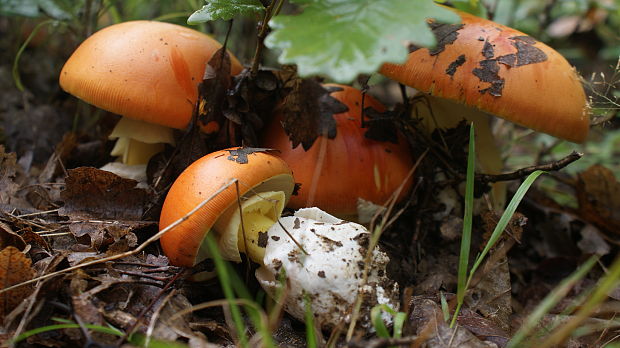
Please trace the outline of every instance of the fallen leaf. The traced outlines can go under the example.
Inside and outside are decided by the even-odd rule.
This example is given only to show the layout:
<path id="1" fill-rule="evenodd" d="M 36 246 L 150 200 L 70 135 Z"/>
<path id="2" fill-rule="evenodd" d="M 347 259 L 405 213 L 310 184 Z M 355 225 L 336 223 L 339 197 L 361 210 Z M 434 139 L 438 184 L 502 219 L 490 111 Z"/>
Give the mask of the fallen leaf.
<path id="1" fill-rule="evenodd" d="M 149 196 L 145 190 L 136 188 L 137 181 L 122 178 L 112 173 L 94 168 L 84 167 L 68 170 L 65 190 L 60 194 L 65 204 L 59 211 L 59 215 L 68 216 L 73 219 L 120 220 L 140 220 L 143 212 L 143 208 Z"/>
<path id="2" fill-rule="evenodd" d="M 16 247 L 17 249 L 22 250 L 26 247 L 26 243 L 23 238 L 12 230 L 10 226 L 0 221 L 0 250 L 10 246 Z"/>
<path id="3" fill-rule="evenodd" d="M 31 279 L 33 278 L 35 274 L 31 266 L 31 260 L 24 254 L 15 247 L 10 246 L 3 249 L 0 253 L 0 289 L 4 289 Z M 33 292 L 31 286 L 25 285 L 16 289 L 11 290 L 0 294 L 0 321 L 4 321 L 5 316 Z"/>
<path id="4" fill-rule="evenodd" d="M 578 209 L 580 215 L 583 219 L 608 232 L 618 234 L 620 230 L 620 184 L 616 179 L 612 171 L 600 165 L 594 165 L 578 175 L 576 187 L 576 194 L 579 206 Z"/>
<path id="5" fill-rule="evenodd" d="M 332 92 L 338 90 L 333 88 L 329 90 L 322 87 L 321 84 L 313 80 L 303 79 L 293 81 L 292 90 L 284 99 L 280 112 L 283 116 L 281 121 L 285 131 L 291 140 L 294 149 L 301 143 L 306 152 L 310 148 L 318 136 L 325 135 L 332 140 L 336 135 L 336 122 L 332 115 L 348 111 L 348 107 L 328 94 Z"/>
<path id="6" fill-rule="evenodd" d="M 11 200 L 19 188 L 19 185 L 14 180 L 17 172 L 16 163 L 16 153 L 6 153 L 3 145 L 0 145 L 0 204 L 11 204 Z"/>

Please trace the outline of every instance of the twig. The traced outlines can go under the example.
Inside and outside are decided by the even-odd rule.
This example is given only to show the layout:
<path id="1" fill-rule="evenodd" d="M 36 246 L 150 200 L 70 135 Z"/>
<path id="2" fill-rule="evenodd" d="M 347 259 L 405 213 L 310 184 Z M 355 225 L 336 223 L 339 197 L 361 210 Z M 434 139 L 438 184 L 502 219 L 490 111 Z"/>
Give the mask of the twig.
<path id="1" fill-rule="evenodd" d="M 209 197 L 204 200 L 185 215 L 157 233 L 144 242 L 135 249 L 122 253 L 72 266 L 62 270 L 54 272 L 17 284 L 5 288 L 0 290 L 0 294 L 1 294 L 25 285 L 34 283 L 44 279 L 50 278 L 69 272 L 89 266 L 119 259 L 135 255 L 143 251 L 148 245 L 157 240 L 164 234 L 185 221 L 218 195 L 239 180 L 236 179 L 232 179 L 221 187 Z"/>
<path id="2" fill-rule="evenodd" d="M 250 73 L 253 79 L 257 75 L 264 45 L 264 41 L 268 33 L 269 27 L 268 23 L 275 13 L 276 15 L 279 11 L 282 5 L 282 0 L 272 0 L 270 4 L 266 7 L 264 1 L 261 1 L 265 7 L 265 15 L 261 24 L 261 26 L 257 35 L 257 44 L 254 56 L 252 62 Z"/>
<path id="3" fill-rule="evenodd" d="M 583 153 L 573 151 L 572 153 L 561 159 L 553 162 L 541 165 L 536 165 L 519 169 L 513 172 L 509 173 L 495 175 L 489 174 L 476 174 L 476 180 L 485 183 L 490 183 L 513 180 L 523 178 L 532 173 L 538 170 L 549 171 L 556 171 L 583 157 Z"/>
<path id="4" fill-rule="evenodd" d="M 149 305 L 144 308 L 138 315 L 132 325 L 127 329 L 122 337 L 116 342 L 119 347 L 127 338 L 131 334 L 132 334 L 138 325 L 145 316 L 148 311 L 152 309 L 155 304 L 170 288 L 179 278 L 184 272 L 180 271 L 170 279 L 166 285 L 161 289 L 155 298 L 151 301 Z M 162 305 L 163 306 L 167 303 L 163 302 Z"/>

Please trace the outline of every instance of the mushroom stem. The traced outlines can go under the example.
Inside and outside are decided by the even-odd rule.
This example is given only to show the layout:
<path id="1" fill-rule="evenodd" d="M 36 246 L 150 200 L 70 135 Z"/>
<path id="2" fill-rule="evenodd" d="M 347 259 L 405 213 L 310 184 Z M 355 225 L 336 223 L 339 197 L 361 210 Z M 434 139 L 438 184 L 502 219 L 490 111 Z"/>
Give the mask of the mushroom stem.
<path id="1" fill-rule="evenodd" d="M 240 215 L 238 205 L 234 205 L 217 221 L 214 227 L 216 233 L 218 234 L 220 250 L 224 259 L 241 262 L 240 252 L 246 253 L 251 260 L 262 265 L 267 238 L 267 231 L 276 223 L 284 208 L 286 197 L 283 191 L 270 191 L 260 193 L 246 198 L 242 198 L 241 211 Z"/>
<path id="2" fill-rule="evenodd" d="M 111 152 L 111 156 L 118 156 L 123 164 L 135 165 L 138 164 L 147 164 L 150 158 L 157 153 L 163 151 L 165 144 L 175 145 L 172 128 L 166 127 L 129 118 L 122 117 L 113 130 L 109 137 L 111 139 L 117 139 L 114 147 Z"/>
<path id="3" fill-rule="evenodd" d="M 427 103 L 415 103 L 412 116 L 420 119 L 422 125 L 430 134 L 437 128 L 443 129 L 456 127 L 459 122 L 464 119 L 470 122 L 474 123 L 476 131 L 475 142 L 476 150 L 477 166 L 483 173 L 494 174 L 500 174 L 503 168 L 503 163 L 500 152 L 489 124 L 490 118 L 488 114 L 480 110 L 445 99 L 435 97 L 426 94 Z M 506 183 L 493 183 L 491 193 L 492 204 L 495 211 L 502 211 L 506 200 Z"/>

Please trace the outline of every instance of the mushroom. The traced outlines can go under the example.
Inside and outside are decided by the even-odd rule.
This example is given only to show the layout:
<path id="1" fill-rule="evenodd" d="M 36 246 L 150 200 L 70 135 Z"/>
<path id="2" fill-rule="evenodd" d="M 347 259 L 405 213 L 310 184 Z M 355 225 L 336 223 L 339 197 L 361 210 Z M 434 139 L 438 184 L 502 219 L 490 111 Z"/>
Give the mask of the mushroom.
<path id="1" fill-rule="evenodd" d="M 462 24 L 445 24 L 433 23 L 434 32 L 438 39 L 438 46 L 432 49 L 412 48 L 407 61 L 402 65 L 387 63 L 380 69 L 380 73 L 392 79 L 430 95 L 450 100 L 497 116 L 523 126 L 574 142 L 583 142 L 588 134 L 589 120 L 589 110 L 585 94 L 575 69 L 557 52 L 548 46 L 517 30 L 459 11 L 454 11 L 462 17 Z"/>
<path id="2" fill-rule="evenodd" d="M 413 47 L 405 64 L 386 63 L 381 67 L 380 73 L 405 85 L 412 87 L 425 94 L 429 103 L 415 103 L 413 112 L 431 132 L 435 127 L 444 128 L 454 127 L 462 119 L 473 121 L 476 127 L 476 144 L 479 166 L 482 171 L 492 174 L 500 173 L 503 165 L 500 152 L 490 129 L 488 113 L 523 126 L 574 142 L 583 142 L 588 134 L 589 120 L 589 110 L 586 97 L 578 75 L 574 69 L 558 52 L 522 32 L 454 9 L 463 21 L 458 24 L 430 23 L 439 43 L 432 49 Z M 505 199 L 505 183 L 495 183 L 492 193 L 495 209 L 502 209 Z"/>
<path id="3" fill-rule="evenodd" d="M 268 231 L 268 241 L 262 266 L 256 271 L 256 276 L 264 290 L 271 296 L 277 299 L 278 289 L 284 284 L 278 280 L 280 274 L 285 274 L 287 281 L 286 297 L 283 301 L 285 310 L 299 320 L 303 320 L 306 313 L 304 299 L 306 295 L 311 303 L 311 311 L 320 325 L 327 329 L 335 327 L 342 321 L 349 321 L 352 308 L 358 296 L 362 296 L 360 324 L 367 329 L 371 327 L 370 311 L 376 304 L 385 304 L 398 312 L 399 306 L 399 285 L 388 278 L 386 267 L 390 260 L 386 253 L 375 247 L 372 251 L 368 264 L 366 263 L 370 234 L 364 226 L 355 223 L 343 221 L 316 208 L 299 209 L 293 216 L 284 217 Z M 368 278 L 364 281 L 364 267 L 368 267 Z"/>
<path id="4" fill-rule="evenodd" d="M 358 204 L 361 200 L 383 205 L 404 181 L 405 186 L 398 200 L 404 199 L 413 181 L 407 178 L 413 164 L 408 143 L 402 135 L 398 134 L 394 143 L 389 141 L 377 141 L 364 136 L 368 128 L 362 128 L 362 97 L 365 109 L 369 107 L 381 112 L 385 110 L 384 106 L 369 95 L 363 96 L 359 90 L 352 87 L 341 85 L 324 85 L 331 92 L 330 96 L 342 102 L 349 110 L 334 115 L 337 131 L 335 138 L 331 139 L 325 136 L 319 136 L 312 146 L 306 151 L 300 146 L 293 148 L 292 143 L 282 127 L 282 115 L 277 115 L 266 127 L 262 142 L 262 146 L 279 150 L 282 158 L 289 163 L 297 181 L 301 185 L 296 196 L 292 197 L 288 207 L 296 209 L 315 206 L 333 215 L 352 221 L 358 221 Z"/>
<path id="5" fill-rule="evenodd" d="M 281 159 L 266 152 L 250 148 L 231 148 L 206 155 L 193 163 L 183 171 L 170 188 L 162 208 L 159 225 L 160 229 L 164 229 L 177 220 L 186 217 L 184 221 L 167 232 L 161 238 L 161 246 L 173 265 L 190 267 L 207 258 L 208 254 L 205 239 L 208 233 L 215 233 L 223 259 L 241 262 L 240 252 L 244 252 L 255 262 L 262 263 L 267 231 L 278 219 L 294 188 L 293 176 L 287 164 Z M 237 189 L 234 185 L 228 187 L 205 204 L 200 210 L 188 216 L 189 212 L 232 180 L 237 179 L 241 204 L 241 214 L 239 211 Z"/>
<path id="6" fill-rule="evenodd" d="M 69 93 L 102 109 L 124 116 L 117 124 L 109 137 L 118 139 L 112 152 L 112 156 L 119 156 L 125 164 L 145 164 L 152 155 L 162 150 L 165 143 L 174 144 L 172 128 L 183 129 L 188 125 L 198 96 L 197 85 L 202 81 L 206 66 L 211 57 L 221 46 L 218 42 L 203 33 L 178 25 L 152 21 L 130 21 L 106 27 L 86 39 L 76 50 L 64 65 L 60 74 L 60 86 Z M 231 74 L 238 74 L 242 69 L 240 63 L 231 55 Z"/>

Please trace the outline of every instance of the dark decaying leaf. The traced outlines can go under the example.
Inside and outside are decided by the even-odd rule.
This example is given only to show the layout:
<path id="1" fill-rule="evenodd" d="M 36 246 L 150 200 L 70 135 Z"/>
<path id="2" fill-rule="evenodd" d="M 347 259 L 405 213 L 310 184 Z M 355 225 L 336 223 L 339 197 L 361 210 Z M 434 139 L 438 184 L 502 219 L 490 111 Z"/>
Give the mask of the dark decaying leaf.
<path id="1" fill-rule="evenodd" d="M 198 89 L 199 93 L 197 107 L 197 118 L 198 124 L 206 134 L 217 134 L 224 125 L 225 117 L 222 112 L 226 97 L 227 92 L 231 85 L 232 81 L 230 74 L 231 72 L 231 60 L 225 48 L 220 48 L 212 57 L 209 61 L 206 68 L 203 81 L 199 84 Z"/>
<path id="2" fill-rule="evenodd" d="M 583 219 L 608 232 L 617 234 L 620 229 L 620 184 L 616 179 L 612 171 L 600 165 L 594 165 L 578 175 L 578 180 L 576 186 L 576 192 L 579 205 L 579 213 Z"/>
<path id="3" fill-rule="evenodd" d="M 145 190 L 136 188 L 137 181 L 122 178 L 112 173 L 94 168 L 88 167 L 81 167 L 68 171 L 65 190 L 60 194 L 65 205 L 60 209 L 59 214 L 76 219 L 140 220 L 143 212 L 143 207 L 149 196 Z"/>
<path id="4" fill-rule="evenodd" d="M 272 116 L 274 107 L 284 91 L 280 88 L 283 85 L 282 76 L 274 71 L 262 70 L 253 75 L 250 70 L 246 70 L 233 78 L 233 85 L 229 91 L 228 95 L 226 108 L 223 111 L 230 124 L 240 128 L 240 134 L 236 134 L 236 138 L 231 140 L 236 144 L 240 144 L 244 146 L 257 146 L 258 142 L 258 135 L 264 124 L 263 120 Z"/>
<path id="5" fill-rule="evenodd" d="M 336 136 L 336 122 L 332 115 L 348 111 L 348 107 L 336 99 L 330 96 L 330 91 L 322 87 L 321 84 L 313 80 L 305 79 L 300 79 L 293 82 L 291 92 L 285 97 L 281 111 L 283 118 L 283 126 L 285 131 L 292 141 L 293 149 L 301 143 L 305 150 L 309 150 L 317 137 L 321 135 L 333 138 Z"/>
<path id="6" fill-rule="evenodd" d="M 0 250 L 10 246 L 17 248 L 18 250 L 22 250 L 26 247 L 26 243 L 22 237 L 18 234 L 13 231 L 10 226 L 0 221 Z"/>
<path id="7" fill-rule="evenodd" d="M 35 276 L 34 271 L 31 266 L 31 260 L 24 254 L 15 247 L 10 246 L 0 251 L 0 289 L 4 289 L 9 287 L 31 279 Z M 0 322 L 3 322 L 6 315 L 25 299 L 32 291 L 32 286 L 22 286 L 22 287 L 2 293 L 0 295 Z"/>
<path id="8" fill-rule="evenodd" d="M 364 134 L 367 138 L 379 141 L 388 141 L 394 143 L 398 143 L 397 130 L 394 121 L 398 114 L 392 111 L 387 111 L 383 113 L 369 107 L 364 109 L 365 120 L 364 124 L 368 129 Z"/>
<path id="9" fill-rule="evenodd" d="M 0 204 L 9 204 L 19 188 L 18 184 L 14 182 L 17 170 L 16 163 L 16 153 L 5 153 L 4 146 L 0 145 Z"/>
<path id="10" fill-rule="evenodd" d="M 472 332 L 458 324 L 455 328 L 450 328 L 448 323 L 443 319 L 443 313 L 438 303 L 431 299 L 420 296 L 414 296 L 411 305 L 413 309 L 409 317 L 409 323 L 411 324 L 415 334 L 419 337 L 419 341 L 424 343 L 425 347 L 433 348 L 446 347 L 446 342 L 451 342 L 450 346 L 456 347 L 483 348 L 497 347 L 497 345 L 486 342 L 476 337 Z"/>

